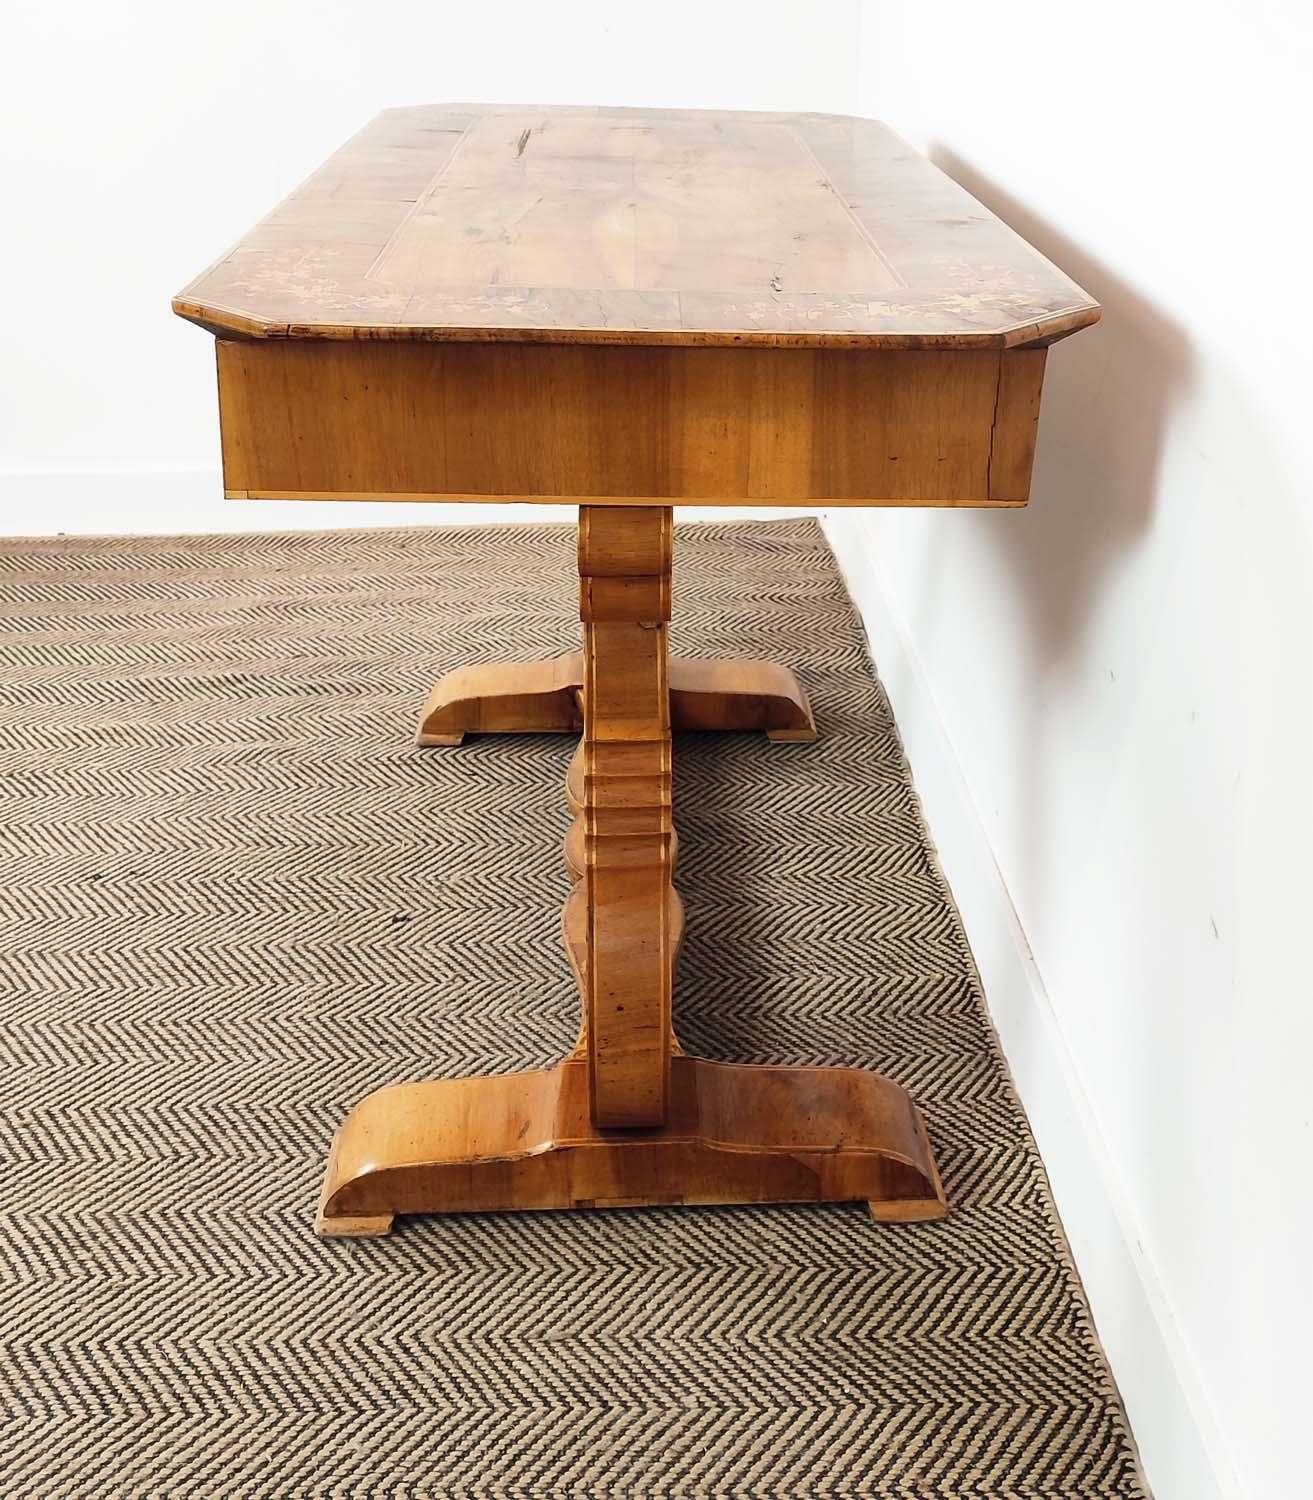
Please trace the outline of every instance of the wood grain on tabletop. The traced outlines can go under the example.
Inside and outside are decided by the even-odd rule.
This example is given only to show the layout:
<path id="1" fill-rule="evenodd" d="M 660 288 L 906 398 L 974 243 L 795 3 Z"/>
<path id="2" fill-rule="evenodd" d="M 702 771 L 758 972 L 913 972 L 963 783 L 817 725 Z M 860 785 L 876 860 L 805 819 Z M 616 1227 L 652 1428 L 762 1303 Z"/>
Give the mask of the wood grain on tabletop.
<path id="1" fill-rule="evenodd" d="M 1048 343 L 1097 319 L 1095 301 L 936 167 L 877 121 L 826 115 L 435 104 L 388 110 L 378 116 L 175 300 L 176 311 L 225 337 L 315 339 L 526 340 L 531 342 L 991 349 Z"/>

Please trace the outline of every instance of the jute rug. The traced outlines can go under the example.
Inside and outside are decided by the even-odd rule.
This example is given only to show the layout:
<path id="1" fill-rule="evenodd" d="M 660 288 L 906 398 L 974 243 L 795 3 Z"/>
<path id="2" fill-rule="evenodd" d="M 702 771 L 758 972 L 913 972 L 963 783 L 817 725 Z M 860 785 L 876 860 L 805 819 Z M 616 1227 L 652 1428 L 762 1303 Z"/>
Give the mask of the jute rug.
<path id="1" fill-rule="evenodd" d="M 800 669 L 824 736 L 813 746 L 769 745 L 762 736 L 682 737 L 677 746 L 677 809 L 689 930 L 677 988 L 678 1024 L 690 1049 L 737 1061 L 869 1065 L 909 1085 L 926 1113 L 954 1211 L 944 1223 L 880 1229 L 859 1206 L 616 1211 L 402 1221 L 390 1240 L 319 1242 L 310 1229 L 329 1138 L 351 1104 L 385 1082 L 551 1064 L 574 1040 L 578 1003 L 558 935 L 567 738 L 480 739 L 455 752 L 412 748 L 414 718 L 432 679 L 461 662 L 574 649 L 572 530 L 556 527 L 0 543 L 2 871 L 0 989 L 4 1433 L 0 1437 L 0 1495 L 51 1497 L 786 1496 L 1141 1497 L 1130 1437 L 1029 1136 L 991 1032 L 957 915 L 935 865 L 888 706 L 868 661 L 862 629 L 816 523 L 684 527 L 678 545 L 675 645 L 687 653 L 777 657 Z"/>

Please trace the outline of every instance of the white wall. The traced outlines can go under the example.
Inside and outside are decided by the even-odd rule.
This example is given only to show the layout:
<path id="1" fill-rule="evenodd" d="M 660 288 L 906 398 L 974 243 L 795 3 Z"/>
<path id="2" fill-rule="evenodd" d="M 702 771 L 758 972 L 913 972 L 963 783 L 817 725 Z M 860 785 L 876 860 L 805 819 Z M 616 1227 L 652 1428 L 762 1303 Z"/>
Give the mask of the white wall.
<path id="1" fill-rule="evenodd" d="M 857 0 L 807 6 L 792 0 L 666 0 L 657 8 L 594 0 L 552 4 L 511 0 L 477 6 L 401 0 L 233 0 L 221 5 L 67 0 L 9 7 L 4 18 L 5 86 L 0 92 L 0 283 L 7 299 L 0 320 L 0 534 L 402 523 L 400 507 L 227 505 L 220 501 L 212 339 L 171 314 L 169 298 L 380 108 L 447 99 L 671 106 L 851 110 L 857 97 Z M 470 513 L 425 507 L 410 513 L 431 521 Z"/>
<path id="2" fill-rule="evenodd" d="M 1214 1490 L 1277 1500 L 1313 1495 L 1307 1453 L 1312 1301 L 1313 995 L 1308 956 L 1313 835 L 1313 496 L 1307 444 L 1313 377 L 1307 322 L 1313 21 L 1295 0 L 1175 6 L 1108 0 L 1096 13 L 1027 0 L 1003 7 L 868 0 L 862 11 L 862 112 L 885 119 L 1100 298 L 1105 321 L 1051 352 L 1031 509 L 1013 514 L 863 513 L 835 526 L 848 566 L 873 578 L 910 666 L 899 714 L 938 719 L 1034 965 L 1037 1002 L 1001 1027 L 1032 1113 L 1057 1067 L 1067 1068 L 1103 1180 L 1066 1171 L 1080 1156 L 1039 1133 L 1068 1224 L 1089 1224 L 1075 1246 L 1161 1500 L 1197 1500 Z M 1154 1342 L 1166 1347 L 1206 1449 L 1202 1466 L 1170 1412 Z M 1095 1209 L 1120 1215 L 1122 1244 L 1095 1255 Z M 949 800 L 928 810 L 940 843 L 966 844 Z M 1128 1326 L 1116 1307 L 1144 1292 L 1156 1326 Z M 1121 1255 L 1143 1285 L 1118 1286 Z"/>
<path id="3" fill-rule="evenodd" d="M 1310 384 L 1299 292 L 1306 279 L 1310 32 L 1293 0 L 1169 7 L 1109 0 L 1095 16 L 1029 0 L 999 7 L 878 0 L 671 0 L 657 10 L 590 1 L 469 7 L 335 0 L 234 0 L 222 7 L 67 3 L 8 14 L 6 89 L 0 93 L 0 286 L 0 533 L 184 530 L 475 518 L 474 508 L 244 505 L 220 501 L 211 340 L 169 313 L 170 295 L 379 107 L 449 98 L 856 111 L 886 118 L 1105 302 L 1105 322 L 1051 355 L 1033 508 L 1020 514 L 842 513 L 831 527 L 867 609 L 931 815 L 1160 1500 L 1205 1500 L 1214 1492 L 1286 1500 L 1310 1493 L 1301 1452 L 1313 1315 L 1299 1255 L 1313 1239 L 1309 1193 L 1310 984 L 1303 958 L 1313 755 L 1313 507 L 1299 442 Z"/>

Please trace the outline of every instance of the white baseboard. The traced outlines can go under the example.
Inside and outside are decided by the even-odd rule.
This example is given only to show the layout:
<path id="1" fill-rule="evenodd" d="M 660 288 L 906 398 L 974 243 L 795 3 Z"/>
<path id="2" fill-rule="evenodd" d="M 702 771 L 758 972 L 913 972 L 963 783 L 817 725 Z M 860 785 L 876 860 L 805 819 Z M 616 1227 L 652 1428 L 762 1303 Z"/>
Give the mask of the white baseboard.
<path id="1" fill-rule="evenodd" d="M 225 499 L 219 469 L 152 471 L 147 470 L 13 471 L 0 473 L 0 536 L 194 534 L 307 530 L 573 519 L 576 511 L 570 506 L 443 503 L 374 503 L 363 501 L 245 501 Z"/>
<path id="2" fill-rule="evenodd" d="M 197 470 L 0 470 L 0 536 L 195 534 L 558 521 L 573 521 L 577 513 L 575 505 L 443 502 L 291 501 L 225 500 L 218 468 Z M 816 508 L 678 507 L 679 520 L 767 517 L 814 514 Z"/>
<path id="3" fill-rule="evenodd" d="M 956 755 L 915 650 L 881 586 L 878 564 L 860 511 L 826 513 L 826 530 L 864 621 L 872 652 L 895 713 L 927 822 L 964 923 L 997 1032 L 1038 1146 L 1099 1333 L 1130 1418 L 1146 1476 L 1158 1500 L 1241 1500 L 1242 1491 L 1160 1279 L 1152 1266 L 1115 1162 L 1108 1151 Z"/>

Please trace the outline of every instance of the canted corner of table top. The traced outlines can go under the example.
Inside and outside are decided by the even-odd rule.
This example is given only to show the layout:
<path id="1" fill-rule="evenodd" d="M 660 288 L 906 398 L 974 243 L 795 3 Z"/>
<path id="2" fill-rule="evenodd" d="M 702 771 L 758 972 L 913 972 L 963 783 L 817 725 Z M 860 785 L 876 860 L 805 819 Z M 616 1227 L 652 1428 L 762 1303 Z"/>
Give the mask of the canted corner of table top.
<path id="1" fill-rule="evenodd" d="M 1016 506 L 1026 503 L 1047 346 L 1098 319 L 1096 302 L 944 174 L 877 121 L 827 115 L 456 105 L 385 110 L 173 302 L 176 311 L 217 335 L 226 491 L 237 497 L 490 500 L 631 504 Z"/>

